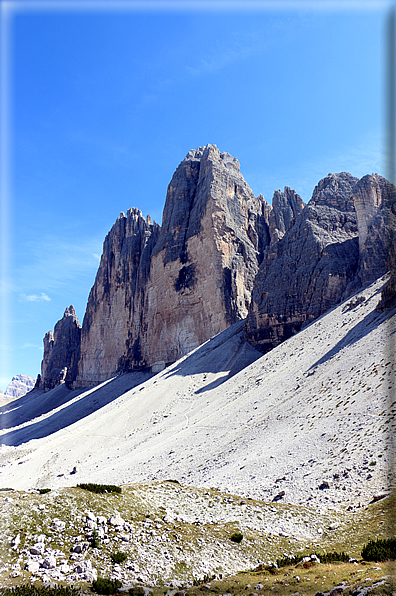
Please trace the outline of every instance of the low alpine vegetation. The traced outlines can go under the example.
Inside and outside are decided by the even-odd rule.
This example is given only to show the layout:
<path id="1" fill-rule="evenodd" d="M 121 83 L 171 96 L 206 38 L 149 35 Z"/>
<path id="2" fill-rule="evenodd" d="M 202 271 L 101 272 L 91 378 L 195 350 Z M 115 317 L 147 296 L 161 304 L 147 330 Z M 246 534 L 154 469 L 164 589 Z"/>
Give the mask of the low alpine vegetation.
<path id="1" fill-rule="evenodd" d="M 98 577 L 98 579 L 93 582 L 92 586 L 96 593 L 103 595 L 108 595 L 115 594 L 118 588 L 122 587 L 122 582 L 116 579 L 112 580 L 111 579 Z"/>
<path id="2" fill-rule="evenodd" d="M 127 554 L 123 552 L 119 551 L 111 554 L 111 559 L 114 564 L 120 564 L 126 561 L 127 559 Z"/>
<path id="3" fill-rule="evenodd" d="M 121 494 L 123 490 L 119 487 L 114 485 L 106 485 L 91 483 L 82 483 L 77 485 L 77 487 L 97 494 L 112 493 L 116 493 Z"/>
<path id="4" fill-rule="evenodd" d="M 379 539 L 374 541 L 370 540 L 363 548 L 361 554 L 362 558 L 368 561 L 380 562 L 388 560 L 396 560 L 396 538 L 392 538 L 388 539 Z"/>
<path id="5" fill-rule="evenodd" d="M 20 586 L 16 586 L 11 588 L 0 588 L 0 595 L 3 596 L 80 596 L 81 592 L 78 588 L 57 586 L 48 587 L 41 585 L 42 586 L 37 586 L 29 584 L 25 584 Z"/>
<path id="6" fill-rule="evenodd" d="M 232 542 L 239 543 L 241 542 L 243 538 L 243 534 L 239 533 L 233 533 L 230 538 Z"/>
<path id="7" fill-rule="evenodd" d="M 100 541 L 99 536 L 96 530 L 97 529 L 94 529 L 91 536 L 88 539 L 92 548 L 99 548 L 100 546 Z"/>

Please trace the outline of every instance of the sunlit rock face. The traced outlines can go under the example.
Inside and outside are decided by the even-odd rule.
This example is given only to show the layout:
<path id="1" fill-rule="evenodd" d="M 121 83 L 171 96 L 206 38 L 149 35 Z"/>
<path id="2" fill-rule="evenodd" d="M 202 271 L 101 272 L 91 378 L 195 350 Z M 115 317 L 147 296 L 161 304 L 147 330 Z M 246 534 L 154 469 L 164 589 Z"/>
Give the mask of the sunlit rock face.
<path id="1" fill-rule="evenodd" d="M 35 383 L 35 379 L 27 375 L 21 374 L 13 376 L 4 393 L 0 392 L 0 399 L 3 398 L 6 400 L 13 399 L 21 397 L 27 393 L 34 388 Z"/>
<path id="2" fill-rule="evenodd" d="M 117 373 L 172 362 L 238 320 L 246 317 L 250 303 L 253 284 L 265 247 L 270 244 L 269 218 L 273 208 L 260 196 L 256 198 L 240 172 L 239 161 L 227 153 L 222 153 L 212 144 L 189 152 L 177 169 L 169 185 L 164 209 L 162 226 L 145 219 L 138 209 L 129 209 L 126 217 L 122 212 L 105 240 L 100 266 L 90 294 L 82 328 L 80 357 L 74 387 L 93 386 Z M 286 214 L 282 220 L 290 221 L 290 215 Z"/>
<path id="3" fill-rule="evenodd" d="M 261 195 L 256 198 L 240 172 L 239 161 L 227 153 L 221 153 L 215 146 L 209 145 L 189 152 L 177 169 L 168 187 L 160 237 L 153 251 L 149 279 L 147 286 L 144 331 L 141 338 L 143 359 L 148 363 L 157 361 L 172 362 L 238 320 L 246 317 L 250 302 L 253 283 L 264 248 L 269 242 L 268 216 L 270 208 Z"/>
<path id="4" fill-rule="evenodd" d="M 392 213 L 392 206 L 395 201 L 395 187 L 384 178 L 376 174 L 370 174 L 360 179 L 353 190 L 352 198 L 356 210 L 359 234 L 359 275 L 363 285 L 367 285 L 377 279 L 383 270 L 392 269 L 389 259 L 392 253 L 391 238 L 394 228 L 391 221 Z"/>
<path id="5" fill-rule="evenodd" d="M 151 253 L 159 234 L 160 226 L 151 220 L 150 215 L 145 220 L 140 210 L 133 208 L 128 210 L 127 215 L 121 214 L 111 229 L 104 242 L 101 260 L 94 284 L 91 290 L 83 322 L 80 355 L 78 366 L 78 373 L 74 383 L 75 387 L 93 386 L 107 379 L 119 371 L 132 369 L 135 363 L 139 363 L 141 359 L 139 346 L 145 300 L 145 291 L 150 269 Z"/>

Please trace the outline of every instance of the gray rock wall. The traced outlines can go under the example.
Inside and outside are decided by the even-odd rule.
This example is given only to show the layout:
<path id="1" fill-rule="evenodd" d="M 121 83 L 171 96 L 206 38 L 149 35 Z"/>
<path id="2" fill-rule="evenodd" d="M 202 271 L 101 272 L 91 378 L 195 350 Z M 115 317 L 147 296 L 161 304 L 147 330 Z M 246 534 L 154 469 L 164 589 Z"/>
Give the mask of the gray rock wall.
<path id="1" fill-rule="evenodd" d="M 394 189 L 385 179 L 377 175 L 366 176 L 359 180 L 347 173 L 330 174 L 317 184 L 311 200 L 278 242 L 274 242 L 264 253 L 264 257 L 255 281 L 252 303 L 246 325 L 246 336 L 250 343 L 264 352 L 271 349 L 320 316 L 349 295 L 383 275 L 389 268 L 387 253 L 389 245 L 390 230 L 387 203 Z"/>
<path id="2" fill-rule="evenodd" d="M 41 375 L 40 386 L 47 391 L 57 386 L 64 381 L 69 387 L 76 377 L 78 364 L 80 355 L 81 331 L 81 326 L 76 315 L 75 310 L 73 305 L 66 308 L 63 318 L 56 323 L 54 332 L 50 331 L 44 336 L 44 353 L 41 368 Z"/>
<path id="3" fill-rule="evenodd" d="M 133 369 L 141 364 L 142 358 L 140 343 L 145 299 L 146 286 L 149 275 L 152 249 L 159 235 L 160 225 L 151 222 L 150 215 L 145 220 L 140 210 L 133 208 L 128 210 L 127 217 L 122 212 L 104 241 L 103 252 L 95 281 L 90 293 L 82 327 L 81 350 L 75 387 L 93 386 L 107 379 L 118 372 Z"/>

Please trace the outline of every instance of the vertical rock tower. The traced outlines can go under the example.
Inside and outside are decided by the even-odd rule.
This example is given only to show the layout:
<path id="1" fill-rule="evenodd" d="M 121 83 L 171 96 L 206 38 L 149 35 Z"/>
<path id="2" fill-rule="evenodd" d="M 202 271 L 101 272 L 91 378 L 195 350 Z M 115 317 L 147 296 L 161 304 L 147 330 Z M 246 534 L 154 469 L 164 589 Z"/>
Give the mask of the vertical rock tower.
<path id="1" fill-rule="evenodd" d="M 103 252 L 95 281 L 90 293 L 83 322 L 78 373 L 74 383 L 75 387 L 93 386 L 109 378 L 117 372 L 133 369 L 135 365 L 141 361 L 140 345 L 142 321 L 144 313 L 146 285 L 149 277 L 151 253 L 160 232 L 160 226 L 151 220 L 149 215 L 146 220 L 139 209 L 130 208 L 125 216 L 122 212 L 104 241 Z"/>
<path id="2" fill-rule="evenodd" d="M 83 322 L 80 355 L 74 387 L 93 386 L 117 373 L 155 365 L 160 367 L 174 361 L 233 323 L 247 316 L 254 281 L 264 249 L 270 243 L 269 222 L 270 206 L 261 196 L 255 197 L 239 170 L 239 161 L 227 153 L 221 153 L 215 145 L 208 145 L 189 152 L 177 169 L 168 188 L 161 227 L 136 209 L 129 209 L 126 217 L 122 212 L 105 240 L 101 261 L 94 285 L 90 294 Z"/>
<path id="3" fill-rule="evenodd" d="M 58 321 L 54 328 L 54 332 L 50 331 L 44 336 L 44 354 L 41 366 L 41 377 L 40 384 L 46 392 L 64 382 L 70 387 L 75 379 L 80 355 L 81 335 L 81 326 L 79 322 L 73 305 L 66 308 L 62 319 Z"/>
<path id="4" fill-rule="evenodd" d="M 256 198 L 240 172 L 239 161 L 227 153 L 220 153 L 216 146 L 208 145 L 189 152 L 177 169 L 168 187 L 161 232 L 152 254 L 149 280 L 147 284 L 145 309 L 141 339 L 143 361 L 148 364 L 158 361 L 168 363 L 174 361 L 236 321 L 246 317 L 250 302 L 254 278 L 257 272 L 263 249 L 260 243 L 261 228 L 269 226 L 265 215 L 267 204 L 261 196 Z"/>

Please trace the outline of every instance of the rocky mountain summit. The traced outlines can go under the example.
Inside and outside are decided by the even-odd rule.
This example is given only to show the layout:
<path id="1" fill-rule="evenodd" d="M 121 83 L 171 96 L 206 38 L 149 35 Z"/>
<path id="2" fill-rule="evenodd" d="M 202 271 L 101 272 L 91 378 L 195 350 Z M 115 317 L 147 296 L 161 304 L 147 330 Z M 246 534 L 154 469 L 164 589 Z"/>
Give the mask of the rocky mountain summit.
<path id="1" fill-rule="evenodd" d="M 292 335 L 359 289 L 366 286 L 389 270 L 388 255 L 391 243 L 390 204 L 395 200 L 395 187 L 377 174 L 368 175 L 359 180 L 347 173 L 330 174 L 315 187 L 312 199 L 296 219 L 295 223 L 281 239 L 265 250 L 263 260 L 256 278 L 252 302 L 246 326 L 247 339 L 255 346 L 265 352 Z"/>
<path id="2" fill-rule="evenodd" d="M 24 395 L 34 388 L 35 384 L 35 379 L 27 375 L 19 374 L 12 377 L 11 381 L 8 385 L 4 393 L 1 397 L 3 397 L 9 400 L 11 397 L 11 399 L 20 397 Z"/>
<path id="3" fill-rule="evenodd" d="M 350 295 L 384 274 L 389 268 L 387 255 L 391 239 L 388 222 L 395 189 L 385 179 L 375 174 L 358 179 L 347 173 L 330 174 L 318 183 L 308 204 L 290 187 L 275 191 L 271 205 L 260 195 L 256 197 L 241 174 L 238 160 L 212 144 L 190 151 L 176 170 L 168 187 L 161 226 L 134 208 L 120 215 L 105 240 L 99 269 L 89 297 L 82 328 L 77 320 L 73 306 L 66 309 L 63 319 L 44 337 L 44 354 L 40 384 L 46 391 L 63 382 L 72 388 L 92 387 L 119 373 L 139 370 L 157 372 L 238 321 L 247 318 L 245 339 L 262 352 L 271 349 Z"/>

